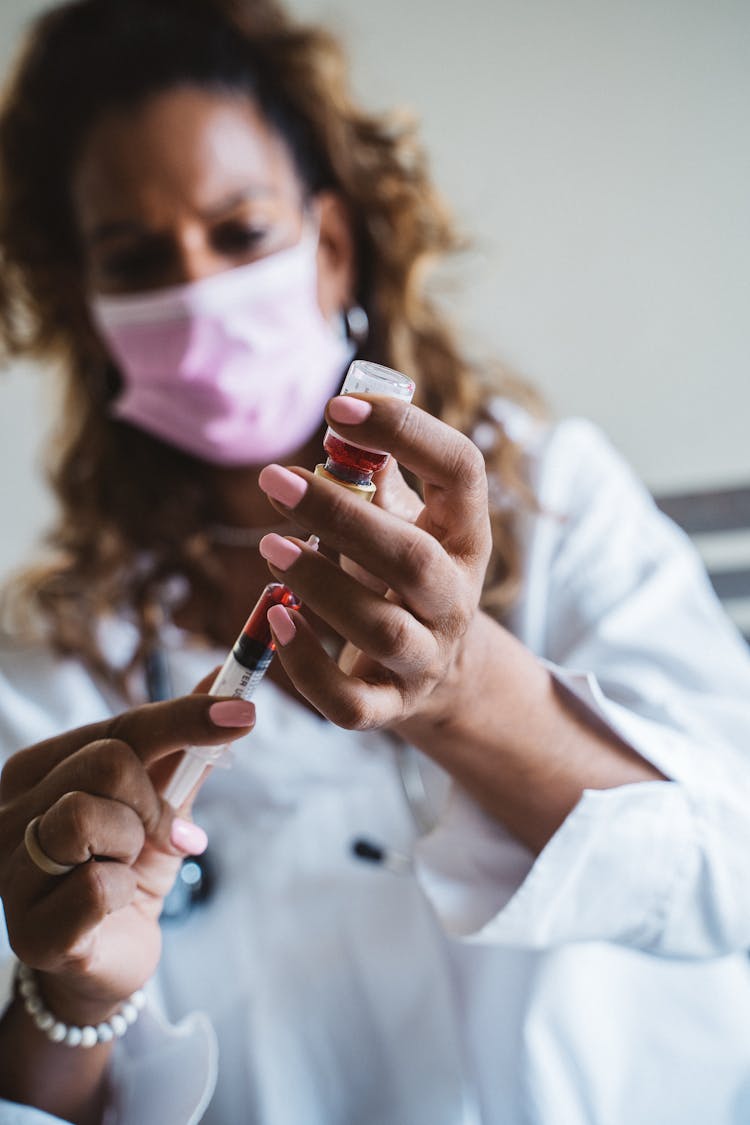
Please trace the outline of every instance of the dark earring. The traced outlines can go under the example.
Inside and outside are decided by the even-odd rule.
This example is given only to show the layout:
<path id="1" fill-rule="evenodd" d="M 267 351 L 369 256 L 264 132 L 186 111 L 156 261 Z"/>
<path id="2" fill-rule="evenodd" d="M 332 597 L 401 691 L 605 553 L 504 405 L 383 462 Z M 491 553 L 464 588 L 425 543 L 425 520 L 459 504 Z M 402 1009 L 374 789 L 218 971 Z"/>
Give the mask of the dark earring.
<path id="1" fill-rule="evenodd" d="M 347 338 L 359 348 L 366 343 L 369 333 L 369 319 L 366 311 L 362 306 L 355 304 L 343 312 L 346 328 Z"/>

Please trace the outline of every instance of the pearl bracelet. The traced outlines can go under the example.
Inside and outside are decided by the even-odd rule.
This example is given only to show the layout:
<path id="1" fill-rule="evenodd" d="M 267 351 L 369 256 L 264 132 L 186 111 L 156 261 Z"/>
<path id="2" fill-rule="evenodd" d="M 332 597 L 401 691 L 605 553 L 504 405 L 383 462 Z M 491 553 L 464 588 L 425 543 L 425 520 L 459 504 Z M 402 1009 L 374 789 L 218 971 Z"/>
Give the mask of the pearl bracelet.
<path id="1" fill-rule="evenodd" d="M 123 1036 L 131 1025 L 136 1021 L 145 1004 L 145 995 L 141 989 L 133 993 L 110 1019 L 95 1025 L 79 1026 L 69 1025 L 57 1019 L 45 1006 L 41 998 L 33 970 L 23 963 L 19 963 L 17 971 L 18 987 L 25 1009 L 36 1025 L 52 1042 L 72 1047 L 90 1048 Z"/>

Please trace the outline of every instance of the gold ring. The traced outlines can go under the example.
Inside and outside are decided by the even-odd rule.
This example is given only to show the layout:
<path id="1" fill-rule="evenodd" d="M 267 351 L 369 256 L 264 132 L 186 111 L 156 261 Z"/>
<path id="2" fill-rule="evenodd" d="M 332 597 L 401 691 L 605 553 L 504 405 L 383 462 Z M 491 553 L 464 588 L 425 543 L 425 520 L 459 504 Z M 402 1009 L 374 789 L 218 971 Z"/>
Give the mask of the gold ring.
<path id="1" fill-rule="evenodd" d="M 42 849 L 38 839 L 38 824 L 41 817 L 37 816 L 28 823 L 24 836 L 24 843 L 29 857 L 36 866 L 47 875 L 58 876 L 66 875 L 78 865 L 63 865 L 52 860 Z"/>

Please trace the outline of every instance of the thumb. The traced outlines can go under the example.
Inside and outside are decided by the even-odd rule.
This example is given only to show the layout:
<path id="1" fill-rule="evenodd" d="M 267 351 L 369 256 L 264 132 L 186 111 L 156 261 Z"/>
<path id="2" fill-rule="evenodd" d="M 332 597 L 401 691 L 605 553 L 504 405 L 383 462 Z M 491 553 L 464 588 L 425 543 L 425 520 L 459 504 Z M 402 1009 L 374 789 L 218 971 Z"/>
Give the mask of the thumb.
<path id="1" fill-rule="evenodd" d="M 390 457 L 385 467 L 374 475 L 373 480 L 377 487 L 373 503 L 394 515 L 410 523 L 416 524 L 424 509 L 424 505 L 420 497 L 406 482 L 394 457 Z M 342 554 L 339 559 L 340 568 L 368 588 L 379 594 L 385 594 L 387 585 L 360 565 Z"/>
<path id="2" fill-rule="evenodd" d="M 424 508 L 424 503 L 416 491 L 406 481 L 394 457 L 390 457 L 384 468 L 374 475 L 373 480 L 377 487 L 373 502 L 390 513 L 410 523 L 416 523 Z"/>
<path id="3" fill-rule="evenodd" d="M 166 801 L 162 800 L 164 810 L 165 824 L 169 829 L 167 849 L 180 856 L 199 856 L 206 850 L 208 843 L 208 838 L 204 830 L 198 825 L 193 822 L 192 817 L 188 808 L 180 809 L 175 815 L 175 810 Z M 188 804 L 192 804 L 193 797 L 192 793 Z"/>
<path id="4" fill-rule="evenodd" d="M 157 797 L 157 806 L 152 817 L 143 823 L 146 830 L 146 841 L 138 859 L 139 864 L 147 863 L 158 856 L 182 859 L 188 856 L 198 856 L 206 850 L 208 843 L 208 838 L 204 830 L 193 822 L 191 810 L 194 793 L 179 809 L 175 809 L 163 796 Z M 174 866 L 170 865 L 164 869 L 165 886 L 159 889 L 159 893 L 163 895 L 168 891 L 174 876 Z"/>

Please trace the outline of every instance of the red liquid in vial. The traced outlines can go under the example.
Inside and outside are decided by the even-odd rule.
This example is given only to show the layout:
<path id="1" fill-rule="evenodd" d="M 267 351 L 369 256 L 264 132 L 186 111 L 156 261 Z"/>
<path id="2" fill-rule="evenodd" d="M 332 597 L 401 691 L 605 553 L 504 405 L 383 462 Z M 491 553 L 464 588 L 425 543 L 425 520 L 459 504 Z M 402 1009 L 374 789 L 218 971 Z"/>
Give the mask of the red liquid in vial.
<path id="1" fill-rule="evenodd" d="M 323 446 L 329 460 L 357 473 L 371 474 L 383 467 L 388 459 L 388 454 L 363 449 L 344 441 L 329 430 L 325 437 Z M 330 470 L 331 466 L 326 466 Z"/>

